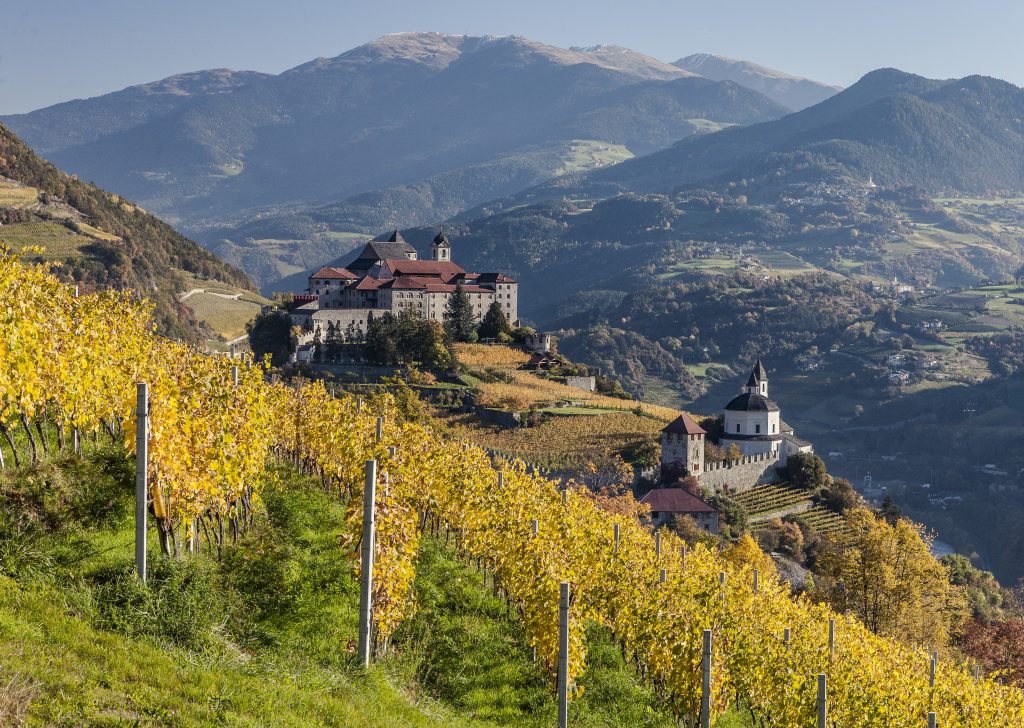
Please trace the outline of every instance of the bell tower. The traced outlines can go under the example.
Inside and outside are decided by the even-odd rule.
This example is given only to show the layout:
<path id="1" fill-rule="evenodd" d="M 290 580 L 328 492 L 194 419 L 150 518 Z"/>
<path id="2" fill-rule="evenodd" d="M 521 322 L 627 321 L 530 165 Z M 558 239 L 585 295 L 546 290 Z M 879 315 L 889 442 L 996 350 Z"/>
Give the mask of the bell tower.
<path id="1" fill-rule="evenodd" d="M 768 382 L 767 373 L 760 359 L 757 359 L 750 376 L 744 389 L 744 393 L 758 394 L 767 398 L 768 392 Z"/>
<path id="2" fill-rule="evenodd" d="M 449 240 L 443 233 L 439 233 L 434 239 L 432 245 L 432 260 L 440 262 L 451 262 L 451 246 Z"/>

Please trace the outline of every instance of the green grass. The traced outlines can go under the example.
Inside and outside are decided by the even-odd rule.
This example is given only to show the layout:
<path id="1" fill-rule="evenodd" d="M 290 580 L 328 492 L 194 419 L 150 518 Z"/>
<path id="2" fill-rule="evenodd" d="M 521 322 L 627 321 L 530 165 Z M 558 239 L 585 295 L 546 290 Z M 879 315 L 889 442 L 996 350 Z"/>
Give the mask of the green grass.
<path id="1" fill-rule="evenodd" d="M 199 292 L 190 296 L 184 302 L 193 312 L 197 319 L 208 324 L 215 332 L 227 339 L 231 339 L 245 333 L 246 325 L 260 313 L 261 304 L 246 300 L 226 298 L 209 292 Z"/>
<path id="2" fill-rule="evenodd" d="M 617 412 L 618 411 L 606 408 L 582 407 L 551 407 L 540 410 L 542 412 L 558 416 L 593 416 Z"/>
<path id="3" fill-rule="evenodd" d="M 64 458 L 0 475 L 0 725 L 371 726 L 552 725 L 557 710 L 547 670 L 532 661 L 520 620 L 477 571 L 431 539 L 425 541 L 414 587 L 419 610 L 399 630 L 386 655 L 366 673 L 354 661 L 358 595 L 352 560 L 338 540 L 345 528 L 345 506 L 311 483 L 280 470 L 278 486 L 269 486 L 254 526 L 235 544 L 227 546 L 222 562 L 206 554 L 167 561 L 150 548 L 150 584 L 143 588 L 132 575 L 133 462 L 117 447 L 93 448 L 90 442 L 85 459 Z M 570 707 L 571 726 L 675 726 L 653 688 L 640 680 L 606 630 L 592 625 L 588 631 L 589 668 L 579 680 L 585 691 Z M 748 725 L 732 715 L 719 722 L 719 727 Z"/>
<path id="4" fill-rule="evenodd" d="M 268 516 L 238 544 L 229 548 L 222 565 L 202 556 L 170 564 L 151 551 L 153 588 L 140 588 L 131 576 L 131 463 L 117 451 L 102 450 L 81 463 L 66 462 L 25 469 L 18 478 L 4 480 L 2 524 L 9 525 L 13 504 L 41 525 L 18 537 L 23 554 L 10 548 L 9 533 L 0 538 L 0 608 L 0 685 L 13 685 L 28 725 L 363 725 L 396 726 L 461 725 L 463 721 L 427 697 L 416 705 L 393 681 L 384 664 L 365 675 L 356 667 L 348 646 L 356 634 L 356 588 L 350 564 L 337 543 L 344 508 L 311 487 L 267 494 Z"/>
<path id="5" fill-rule="evenodd" d="M 593 140 L 572 140 L 563 153 L 562 165 L 553 171 L 553 176 L 584 172 L 596 168 L 615 164 L 629 159 L 634 156 L 627 147 L 623 145 Z"/>

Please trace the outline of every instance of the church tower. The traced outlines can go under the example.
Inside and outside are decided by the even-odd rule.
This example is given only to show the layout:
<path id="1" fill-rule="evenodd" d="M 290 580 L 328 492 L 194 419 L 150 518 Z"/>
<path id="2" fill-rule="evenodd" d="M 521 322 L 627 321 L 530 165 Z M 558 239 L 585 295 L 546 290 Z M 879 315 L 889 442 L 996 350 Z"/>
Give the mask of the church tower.
<path id="1" fill-rule="evenodd" d="M 432 260 L 440 262 L 451 262 L 451 246 L 447 238 L 443 233 L 439 233 L 432 242 Z"/>
<path id="2" fill-rule="evenodd" d="M 757 359 L 750 376 L 744 389 L 744 393 L 757 394 L 767 398 L 768 392 L 768 382 L 767 373 L 760 359 Z"/>

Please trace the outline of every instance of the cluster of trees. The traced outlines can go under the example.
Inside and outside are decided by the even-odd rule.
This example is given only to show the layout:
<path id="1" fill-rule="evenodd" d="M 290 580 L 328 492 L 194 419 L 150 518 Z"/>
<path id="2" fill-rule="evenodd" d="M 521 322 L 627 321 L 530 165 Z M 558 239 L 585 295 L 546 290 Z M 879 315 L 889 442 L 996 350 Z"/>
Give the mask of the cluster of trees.
<path id="1" fill-rule="evenodd" d="M 841 546 L 826 543 L 817 558 L 815 588 L 817 594 L 838 610 L 853 614 L 876 634 L 939 648 L 947 645 L 969 615 L 964 589 L 952 583 L 944 566 L 930 554 L 931 536 L 920 526 L 904 519 L 891 523 L 868 510 L 857 508 L 846 515 L 851 538 Z"/>
<path id="2" fill-rule="evenodd" d="M 512 341 L 513 328 L 499 302 L 492 302 L 482 319 L 477 323 L 470 296 L 463 289 L 461 284 L 457 284 L 455 291 L 449 295 L 443 318 L 445 330 L 454 342 L 469 342 L 481 339 L 494 339 L 505 342 Z"/>
<path id="3" fill-rule="evenodd" d="M 442 325 L 435 321 L 424 318 L 409 308 L 396 315 L 386 312 L 368 322 L 365 348 L 367 357 L 371 362 L 383 366 L 396 364 L 407 365 L 418 365 L 432 369 L 445 369 L 450 367 L 455 360 L 452 338 Z"/>

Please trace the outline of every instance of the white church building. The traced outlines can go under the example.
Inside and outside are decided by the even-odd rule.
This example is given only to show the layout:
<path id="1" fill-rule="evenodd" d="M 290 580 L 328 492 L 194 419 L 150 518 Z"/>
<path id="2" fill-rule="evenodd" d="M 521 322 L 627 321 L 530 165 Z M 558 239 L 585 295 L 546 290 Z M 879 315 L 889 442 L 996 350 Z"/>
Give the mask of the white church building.
<path id="1" fill-rule="evenodd" d="M 704 451 L 706 431 L 685 413 L 663 429 L 661 439 L 663 476 L 684 473 L 696 477 L 700 484 L 716 491 L 741 492 L 761 482 L 771 482 L 780 478 L 777 469 L 784 467 L 789 457 L 797 453 L 813 452 L 812 444 L 795 436 L 794 429 L 781 419 L 779 406 L 768 398 L 768 375 L 763 363 L 758 359 L 741 393 L 724 406 L 723 427 L 718 444 L 727 450 L 734 444 L 742 456 L 738 459 L 719 462 L 705 462 Z"/>

